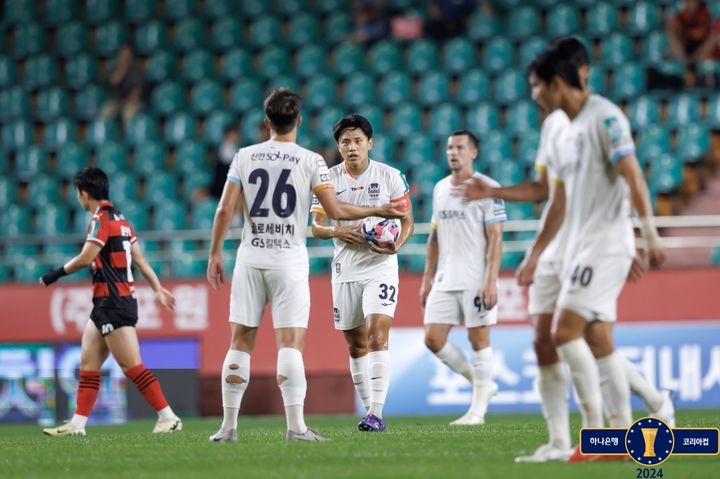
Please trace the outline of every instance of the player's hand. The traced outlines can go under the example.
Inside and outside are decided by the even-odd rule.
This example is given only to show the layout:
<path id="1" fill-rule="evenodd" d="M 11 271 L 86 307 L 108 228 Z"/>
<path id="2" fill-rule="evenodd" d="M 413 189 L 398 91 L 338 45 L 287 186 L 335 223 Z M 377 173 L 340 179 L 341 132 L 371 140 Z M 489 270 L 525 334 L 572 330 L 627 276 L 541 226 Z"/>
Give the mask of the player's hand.
<path id="1" fill-rule="evenodd" d="M 348 244 L 361 245 L 367 243 L 364 237 L 360 231 L 360 224 L 355 225 L 339 226 L 334 227 L 334 233 L 335 237 Z"/>
<path id="2" fill-rule="evenodd" d="M 484 288 L 480 291 L 478 296 L 485 310 L 491 310 L 497 303 L 497 285 L 495 281 L 491 281 L 486 284 Z"/>
<path id="3" fill-rule="evenodd" d="M 211 255 L 209 258 L 207 272 L 207 277 L 208 281 L 212 287 L 216 290 L 224 283 L 224 263 L 221 255 Z"/>
<path id="4" fill-rule="evenodd" d="M 424 309 L 425 306 L 432 287 L 432 280 L 426 280 L 428 281 L 423 280 L 419 292 L 419 294 L 421 305 Z"/>
<path id="5" fill-rule="evenodd" d="M 492 191 L 490 186 L 485 182 L 477 178 L 471 178 L 460 185 L 451 189 L 451 194 L 454 196 L 463 198 L 465 201 L 478 200 L 492 197 Z"/>
<path id="6" fill-rule="evenodd" d="M 381 215 L 377 215 L 386 218 L 403 218 L 407 216 L 409 211 L 409 201 L 407 197 L 405 197 L 386 203 L 380 206 L 381 210 Z"/>
<path id="7" fill-rule="evenodd" d="M 515 274 L 518 285 L 523 286 L 528 286 L 533 283 L 533 279 L 534 275 L 537 265 L 537 259 L 532 255 L 527 255 L 523 260 L 516 270 Z"/>
<path id="8" fill-rule="evenodd" d="M 399 249 L 397 243 L 387 247 L 381 247 L 371 242 L 367 242 L 368 248 L 372 251 L 379 254 L 385 254 L 389 255 L 396 254 Z"/>
<path id="9" fill-rule="evenodd" d="M 665 250 L 661 245 L 659 245 L 650 249 L 647 254 L 648 261 L 651 268 L 659 268 L 663 264 L 664 264 L 667 258 Z"/>
<path id="10" fill-rule="evenodd" d="M 160 304 L 170 311 L 174 311 L 176 302 L 175 298 L 170 291 L 165 288 L 161 287 L 156 293 L 156 297 Z"/>
<path id="11" fill-rule="evenodd" d="M 646 270 L 644 260 L 640 252 L 633 258 L 630 270 L 628 276 L 628 281 L 632 283 L 636 283 L 640 281 Z"/>

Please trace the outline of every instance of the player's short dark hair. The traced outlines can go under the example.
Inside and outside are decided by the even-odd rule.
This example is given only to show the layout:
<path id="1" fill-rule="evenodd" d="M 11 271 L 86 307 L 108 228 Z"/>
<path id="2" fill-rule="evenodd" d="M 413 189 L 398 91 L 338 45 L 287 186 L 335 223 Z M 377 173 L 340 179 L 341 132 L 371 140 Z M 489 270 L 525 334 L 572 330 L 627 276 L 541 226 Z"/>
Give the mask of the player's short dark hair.
<path id="1" fill-rule="evenodd" d="M 74 187 L 79 191 L 87 192 L 90 197 L 96 200 L 107 200 L 109 197 L 109 182 L 108 177 L 104 171 L 99 168 L 89 167 L 83 169 L 76 173 L 73 179 Z"/>
<path id="2" fill-rule="evenodd" d="M 564 43 L 553 42 L 534 59 L 534 70 L 529 73 L 533 73 L 539 78 L 546 83 L 550 83 L 555 76 L 559 77 L 572 88 L 579 89 L 583 89 L 578 70 L 579 66 L 576 62 L 575 52 L 571 51 Z"/>
<path id="3" fill-rule="evenodd" d="M 574 64 L 578 67 L 586 66 L 590 64 L 590 60 L 587 48 L 586 47 L 581 40 L 573 36 L 565 36 L 554 39 L 552 43 L 556 48 L 562 52 L 562 55 L 569 57 Z"/>
<path id="4" fill-rule="evenodd" d="M 273 89 L 264 101 L 264 111 L 274 130 L 280 134 L 285 134 L 290 132 L 295 127 L 300 111 L 302 103 L 301 97 L 297 94 L 285 88 Z"/>
<path id="5" fill-rule="evenodd" d="M 471 132 L 467 130 L 457 130 L 453 132 L 452 132 L 450 136 L 467 136 L 470 141 L 475 148 L 479 150 L 479 141 L 477 137 Z"/>
<path id="6" fill-rule="evenodd" d="M 333 135 L 337 144 L 344 130 L 359 128 L 365 135 L 369 139 L 371 139 L 373 135 L 373 130 L 369 120 L 362 116 L 357 114 L 351 114 L 344 117 L 335 124 L 333 128 Z"/>

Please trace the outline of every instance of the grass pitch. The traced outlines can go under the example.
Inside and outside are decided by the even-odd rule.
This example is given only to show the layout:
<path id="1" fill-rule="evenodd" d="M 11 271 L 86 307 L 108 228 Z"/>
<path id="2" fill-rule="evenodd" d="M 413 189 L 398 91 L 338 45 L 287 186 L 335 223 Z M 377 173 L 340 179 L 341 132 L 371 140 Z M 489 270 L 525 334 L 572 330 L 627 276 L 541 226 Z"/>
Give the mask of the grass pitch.
<path id="1" fill-rule="evenodd" d="M 239 442 L 235 444 L 210 444 L 207 439 L 218 427 L 219 419 L 186 419 L 182 433 L 159 436 L 150 434 L 154 421 L 134 421 L 126 425 L 88 427 L 88 436 L 55 438 L 42 435 L 40 427 L 29 425 L 0 425 L 0 478 L 172 478 L 243 478 L 425 478 L 595 478 L 630 479 L 638 477 L 661 477 L 669 479 L 718 477 L 720 462 L 717 456 L 674 456 L 661 465 L 662 476 L 645 473 L 634 462 L 515 464 L 512 459 L 519 454 L 529 453 L 546 440 L 544 421 L 539 414 L 489 414 L 487 425 L 478 427 L 449 427 L 450 417 L 387 417 L 388 430 L 383 433 L 362 433 L 356 430 L 358 418 L 350 416 L 310 416 L 307 422 L 333 441 L 328 443 L 288 443 L 284 440 L 285 424 L 283 417 L 242 417 L 240 421 Z M 716 427 L 719 421 L 718 410 L 695 410 L 678 412 L 678 424 L 684 427 Z M 577 431 L 578 417 L 573 416 L 573 425 Z"/>

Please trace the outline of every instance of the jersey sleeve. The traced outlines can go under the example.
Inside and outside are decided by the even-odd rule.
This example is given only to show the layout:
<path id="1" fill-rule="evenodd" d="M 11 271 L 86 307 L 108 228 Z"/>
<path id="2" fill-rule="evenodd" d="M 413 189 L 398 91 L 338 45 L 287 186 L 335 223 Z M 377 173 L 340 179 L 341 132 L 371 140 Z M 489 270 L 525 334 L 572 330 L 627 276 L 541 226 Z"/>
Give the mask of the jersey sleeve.
<path id="1" fill-rule="evenodd" d="M 410 189 L 409 184 L 405 176 L 402 172 L 396 170 L 391 174 L 390 181 L 390 195 L 391 201 L 395 202 L 401 200 L 403 201 L 402 209 L 407 209 L 410 205 Z"/>
<path id="2" fill-rule="evenodd" d="M 614 166 L 624 156 L 635 154 L 636 149 L 632 136 L 629 122 L 623 113 L 617 110 L 604 115 L 599 126 L 600 132 L 600 140 L 606 153 L 606 160 Z"/>
<path id="3" fill-rule="evenodd" d="M 242 186 L 240 167 L 240 160 L 241 156 L 239 151 L 234 156 L 227 174 L 227 181 L 238 185 Z"/>
<path id="4" fill-rule="evenodd" d="M 537 152 L 535 158 L 534 167 L 537 173 L 542 173 L 546 171 L 548 167 L 548 148 L 547 146 L 549 133 L 548 132 L 549 128 L 546 120 L 541 127 L 540 136 Z"/>
<path id="5" fill-rule="evenodd" d="M 490 198 L 485 201 L 483 206 L 484 214 L 484 224 L 493 224 L 505 222 L 507 219 L 505 204 L 504 200 L 495 198 Z"/>
<path id="6" fill-rule="evenodd" d="M 87 228 L 87 234 L 86 241 L 91 241 L 103 247 L 106 243 L 109 237 L 109 223 L 106 216 L 101 214 L 95 214 L 92 218 Z"/>
<path id="7" fill-rule="evenodd" d="M 318 198 L 314 193 L 312 197 L 311 207 L 310 209 L 311 213 L 316 213 L 324 215 L 326 215 L 326 213 L 324 209 L 320 203 Z"/>
<path id="8" fill-rule="evenodd" d="M 324 159 L 321 156 L 317 155 L 310 160 L 311 171 L 311 180 L 310 182 L 312 190 L 315 193 L 327 188 L 333 188 L 333 185 L 330 181 L 330 173 Z"/>

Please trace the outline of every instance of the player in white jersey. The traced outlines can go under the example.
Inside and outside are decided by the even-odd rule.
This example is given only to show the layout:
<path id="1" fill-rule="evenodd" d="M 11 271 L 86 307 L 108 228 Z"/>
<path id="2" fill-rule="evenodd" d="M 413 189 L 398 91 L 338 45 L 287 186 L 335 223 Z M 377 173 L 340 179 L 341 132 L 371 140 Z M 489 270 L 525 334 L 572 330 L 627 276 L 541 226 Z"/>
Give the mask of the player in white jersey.
<path id="1" fill-rule="evenodd" d="M 538 236 L 518 271 L 520 284 L 531 284 L 539 258 L 565 220 L 568 235 L 563 262 L 563 284 L 558 300 L 554 338 L 559 354 L 568 364 L 581 407 L 584 427 L 602 427 L 603 402 L 610 427 L 626 427 L 633 421 L 629 399 L 630 389 L 622 358 L 613 350 L 612 325 L 616 318 L 616 301 L 630 270 L 635 254 L 634 238 L 630 213 L 630 200 L 637 211 L 651 266 L 659 266 L 665 261 L 665 254 L 652 220 L 652 212 L 646 184 L 636 158 L 628 121 L 618 107 L 602 97 L 589 94 L 583 87 L 577 67 L 563 44 L 553 44 L 536 58 L 531 83 L 534 97 L 551 110 L 561 108 L 568 116 L 571 124 L 551 140 L 550 168 L 558 183 L 553 189 L 548 214 Z M 597 364 L 584 337 L 593 337 Z M 576 454 L 569 461 L 582 460 L 582 455 Z"/>
<path id="2" fill-rule="evenodd" d="M 277 379 L 285 407 L 288 440 L 321 441 L 325 439 L 304 424 L 303 408 L 307 384 L 301 352 L 309 317 L 310 299 L 308 279 L 308 259 L 305 236 L 311 199 L 313 192 L 331 218 L 351 219 L 369 216 L 400 217 L 404 215 L 402 202 L 370 207 L 361 207 L 338 201 L 329 178 L 328 170 L 322 156 L 296 145 L 297 129 L 301 121 L 299 96 L 285 89 L 272 91 L 264 101 L 265 123 L 271 133 L 270 140 L 241 149 L 233 160 L 214 219 L 207 275 L 210 283 L 216 290 L 224 281 L 224 267 L 221 253 L 223 240 L 228 229 L 236 206 L 241 206 L 245 220 L 232 281 L 230 304 L 231 345 L 224 362 L 221 376 L 224 417 L 220 430 L 209 438 L 211 442 L 233 442 L 237 440 L 237 419 L 242 398 L 250 378 L 250 357 L 266 304 L 270 304 L 278 349 Z"/>
<path id="3" fill-rule="evenodd" d="M 483 425 L 490 398 L 497 392 L 497 386 L 492 379 L 492 350 L 489 340 L 489 327 L 497 322 L 497 282 L 502 252 L 502 224 L 506 219 L 504 201 L 497 199 L 487 199 L 467 202 L 451 193 L 453 189 L 474 178 L 494 186 L 499 186 L 494 180 L 473 170 L 473 162 L 478 153 L 478 140 L 469 131 L 457 131 L 448 138 L 446 154 L 451 174 L 437 183 L 433 192 L 433 228 L 428 240 L 427 259 L 420 294 L 421 302 L 424 306 L 425 342 L 427 347 L 446 365 L 469 380 L 473 385 L 472 401 L 467 413 L 450 424 L 457 425 Z M 475 357 L 472 366 L 465 355 L 458 347 L 447 340 L 451 328 L 464 322 Z"/>
<path id="4" fill-rule="evenodd" d="M 562 253 L 565 249 L 567 229 L 563 225 L 540 257 L 529 291 L 528 309 L 535 332 L 534 347 L 538 362 L 538 387 L 549 434 L 549 442 L 541 446 L 531 455 L 517 457 L 516 462 L 541 462 L 566 459 L 571 446 L 568 418 L 568 379 L 566 369 L 559 357 L 553 343 L 551 330 L 553 315 L 562 283 Z M 507 201 L 543 201 L 547 199 L 551 185 L 547 172 L 548 157 L 551 153 L 550 140 L 570 124 L 565 112 L 559 109 L 547 115 L 542 125 L 535 165 L 537 176 L 535 180 L 518 185 L 496 188 L 488 187 L 483 181 L 467 182 L 462 192 L 465 199 L 501 198 Z M 645 379 L 627 358 L 621 357 L 632 392 L 638 394 L 648 407 L 650 414 L 674 425 L 674 410 L 669 393 L 659 391 Z M 565 43 L 574 57 L 584 88 L 589 72 L 587 51 L 580 41 L 572 37 L 566 37 L 556 41 Z M 643 273 L 642 263 L 638 260 L 631 271 L 630 281 L 638 281 Z M 534 63 L 527 68 L 530 74 L 534 71 Z M 548 211 L 545 207 L 541 221 L 547 216 Z M 588 337 L 589 344 L 593 350 L 592 337 Z"/>
<path id="5" fill-rule="evenodd" d="M 412 208 L 401 221 L 401 232 L 393 247 L 381 248 L 366 241 L 360 230 L 358 221 L 334 221 L 328 226 L 327 215 L 321 205 L 314 200 L 312 230 L 314 237 L 333 239 L 335 247 L 332 270 L 333 314 L 336 329 L 343 332 L 349 351 L 351 376 L 355 387 L 366 409 L 366 414 L 358 426 L 359 430 L 378 432 L 386 430 L 382 414 L 389 385 L 390 361 L 388 346 L 389 331 L 399 295 L 398 263 L 396 254 L 413 232 Z M 341 119 L 334 127 L 333 133 L 344 162 L 330 169 L 330 181 L 334 186 L 339 199 L 357 205 L 374 205 L 389 201 L 405 198 L 409 204 L 409 187 L 404 175 L 396 169 L 368 158 L 372 145 L 373 129 L 368 120 L 360 115 L 351 114 Z"/>

